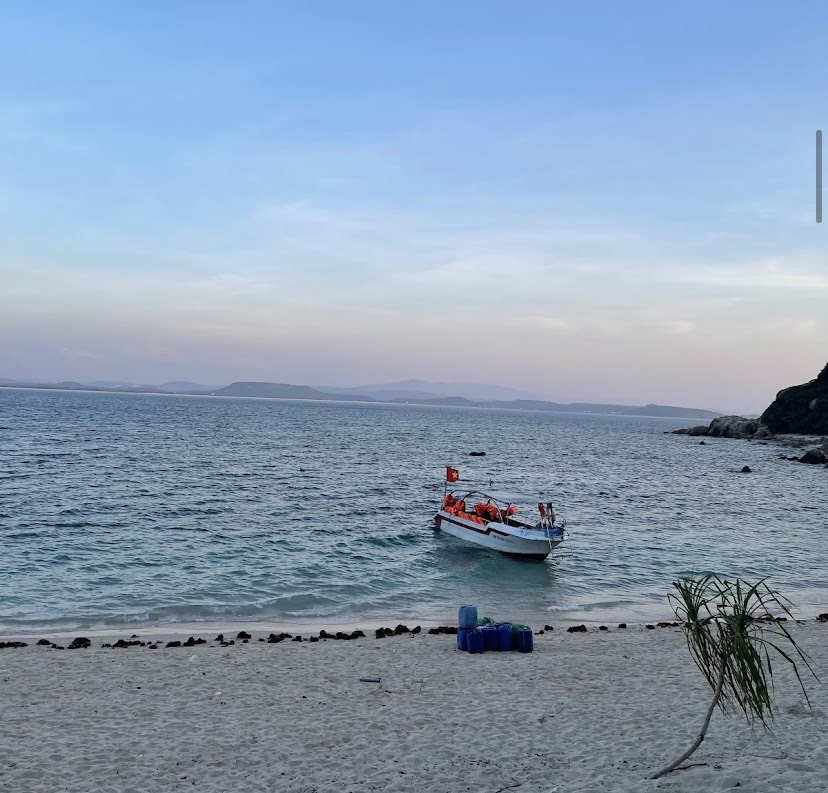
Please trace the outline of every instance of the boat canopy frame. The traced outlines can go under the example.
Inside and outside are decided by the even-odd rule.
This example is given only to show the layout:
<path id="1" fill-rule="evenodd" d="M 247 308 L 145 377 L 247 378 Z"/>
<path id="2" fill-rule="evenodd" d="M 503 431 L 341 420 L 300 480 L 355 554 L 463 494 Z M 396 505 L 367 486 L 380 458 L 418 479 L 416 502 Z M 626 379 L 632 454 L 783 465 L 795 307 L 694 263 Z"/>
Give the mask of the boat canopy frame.
<path id="1" fill-rule="evenodd" d="M 465 500 L 472 496 L 478 496 L 487 500 L 504 504 L 507 506 L 529 506 L 541 503 L 548 503 L 547 499 L 518 493 L 511 493 L 503 491 L 487 491 L 476 489 L 465 488 L 446 489 L 445 495 L 451 495 L 456 498 L 459 497 Z"/>

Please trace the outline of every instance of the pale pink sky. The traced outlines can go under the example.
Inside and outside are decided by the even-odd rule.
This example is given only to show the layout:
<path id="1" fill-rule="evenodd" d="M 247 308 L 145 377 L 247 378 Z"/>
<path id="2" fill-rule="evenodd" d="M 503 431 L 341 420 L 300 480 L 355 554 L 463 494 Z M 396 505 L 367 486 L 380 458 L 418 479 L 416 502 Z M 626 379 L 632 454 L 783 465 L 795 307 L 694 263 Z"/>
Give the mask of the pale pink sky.
<path id="1" fill-rule="evenodd" d="M 177 2 L 132 7 L 19 4 L 5 15 L 0 62 L 0 377 L 159 382 L 175 378 L 220 385 L 236 379 L 341 385 L 409 379 L 491 382 L 541 392 L 562 400 L 653 402 L 752 412 L 763 410 L 779 388 L 815 377 L 828 358 L 828 225 L 814 223 L 814 132 L 826 123 L 828 13 L 754 11 L 752 5 L 594 7 L 586 4 L 377 4 L 317 11 L 298 3 L 242 2 L 204 14 Z"/>

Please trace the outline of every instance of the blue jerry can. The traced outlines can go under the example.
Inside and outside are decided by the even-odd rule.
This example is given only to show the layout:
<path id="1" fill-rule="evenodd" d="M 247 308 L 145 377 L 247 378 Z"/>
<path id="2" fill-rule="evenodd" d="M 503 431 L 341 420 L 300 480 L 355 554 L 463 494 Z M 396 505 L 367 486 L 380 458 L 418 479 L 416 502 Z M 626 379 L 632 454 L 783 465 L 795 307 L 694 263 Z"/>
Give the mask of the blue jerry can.
<path id="1" fill-rule="evenodd" d="M 511 624 L 507 623 L 498 625 L 498 651 L 510 651 L 513 649 L 512 628 Z"/>
<path id="2" fill-rule="evenodd" d="M 483 642 L 483 648 L 484 652 L 495 651 L 498 649 L 499 636 L 498 627 L 494 624 L 481 627 L 480 630 L 482 634 Z"/>
<path id="3" fill-rule="evenodd" d="M 459 627 L 462 628 L 471 629 L 477 626 L 478 617 L 476 605 L 464 605 L 459 608 L 458 623 Z"/>
<path id="4" fill-rule="evenodd" d="M 468 652 L 474 654 L 483 653 L 484 649 L 483 642 L 483 633 L 478 627 L 468 632 L 466 640 L 466 648 Z"/>
<path id="5" fill-rule="evenodd" d="M 519 630 L 516 634 L 516 648 L 519 652 L 526 653 L 531 653 L 533 650 L 533 634 L 531 628 L 526 627 Z"/>

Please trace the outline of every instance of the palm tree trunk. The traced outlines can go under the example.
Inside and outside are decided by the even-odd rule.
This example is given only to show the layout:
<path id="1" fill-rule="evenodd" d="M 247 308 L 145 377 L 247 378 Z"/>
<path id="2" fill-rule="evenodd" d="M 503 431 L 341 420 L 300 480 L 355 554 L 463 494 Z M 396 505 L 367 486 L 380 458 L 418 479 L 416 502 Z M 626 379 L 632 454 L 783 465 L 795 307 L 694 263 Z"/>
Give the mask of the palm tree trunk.
<path id="1" fill-rule="evenodd" d="M 675 770 L 691 756 L 699 747 L 704 740 L 707 732 L 712 715 L 721 695 L 724 683 L 726 667 L 725 660 L 726 659 L 722 658 L 715 693 L 707 711 L 706 716 L 699 734 L 691 747 L 676 760 L 652 776 L 651 779 L 657 779 Z"/>

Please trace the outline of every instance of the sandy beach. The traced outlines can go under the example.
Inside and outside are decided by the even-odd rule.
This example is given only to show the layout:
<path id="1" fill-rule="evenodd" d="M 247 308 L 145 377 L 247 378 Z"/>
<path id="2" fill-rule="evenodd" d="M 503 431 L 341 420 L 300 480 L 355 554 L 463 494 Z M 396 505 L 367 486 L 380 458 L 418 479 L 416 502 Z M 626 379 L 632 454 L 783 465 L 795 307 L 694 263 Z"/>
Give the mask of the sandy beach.
<path id="1" fill-rule="evenodd" d="M 249 643 L 223 647 L 212 641 L 194 647 L 101 649 L 101 636 L 87 649 L 58 651 L 42 645 L 0 650 L 3 703 L 0 749 L 0 790 L 11 793 L 178 790 L 331 792 L 336 791 L 520 791 L 807 791 L 828 790 L 828 698 L 823 687 L 811 680 L 812 707 L 810 711 L 788 673 L 780 671 L 777 683 L 778 714 L 773 733 L 751 728 L 742 719 L 715 714 L 708 738 L 684 770 L 654 782 L 646 777 L 689 746 L 711 696 L 690 660 L 679 628 L 610 630 L 571 634 L 560 628 L 536 637 L 535 652 L 472 655 L 456 652 L 454 636 L 422 634 L 340 641 L 263 643 L 255 633 Z M 828 625 L 812 622 L 792 627 L 822 680 L 828 679 Z M 359 677 L 380 677 L 381 683 L 362 683 Z"/>

